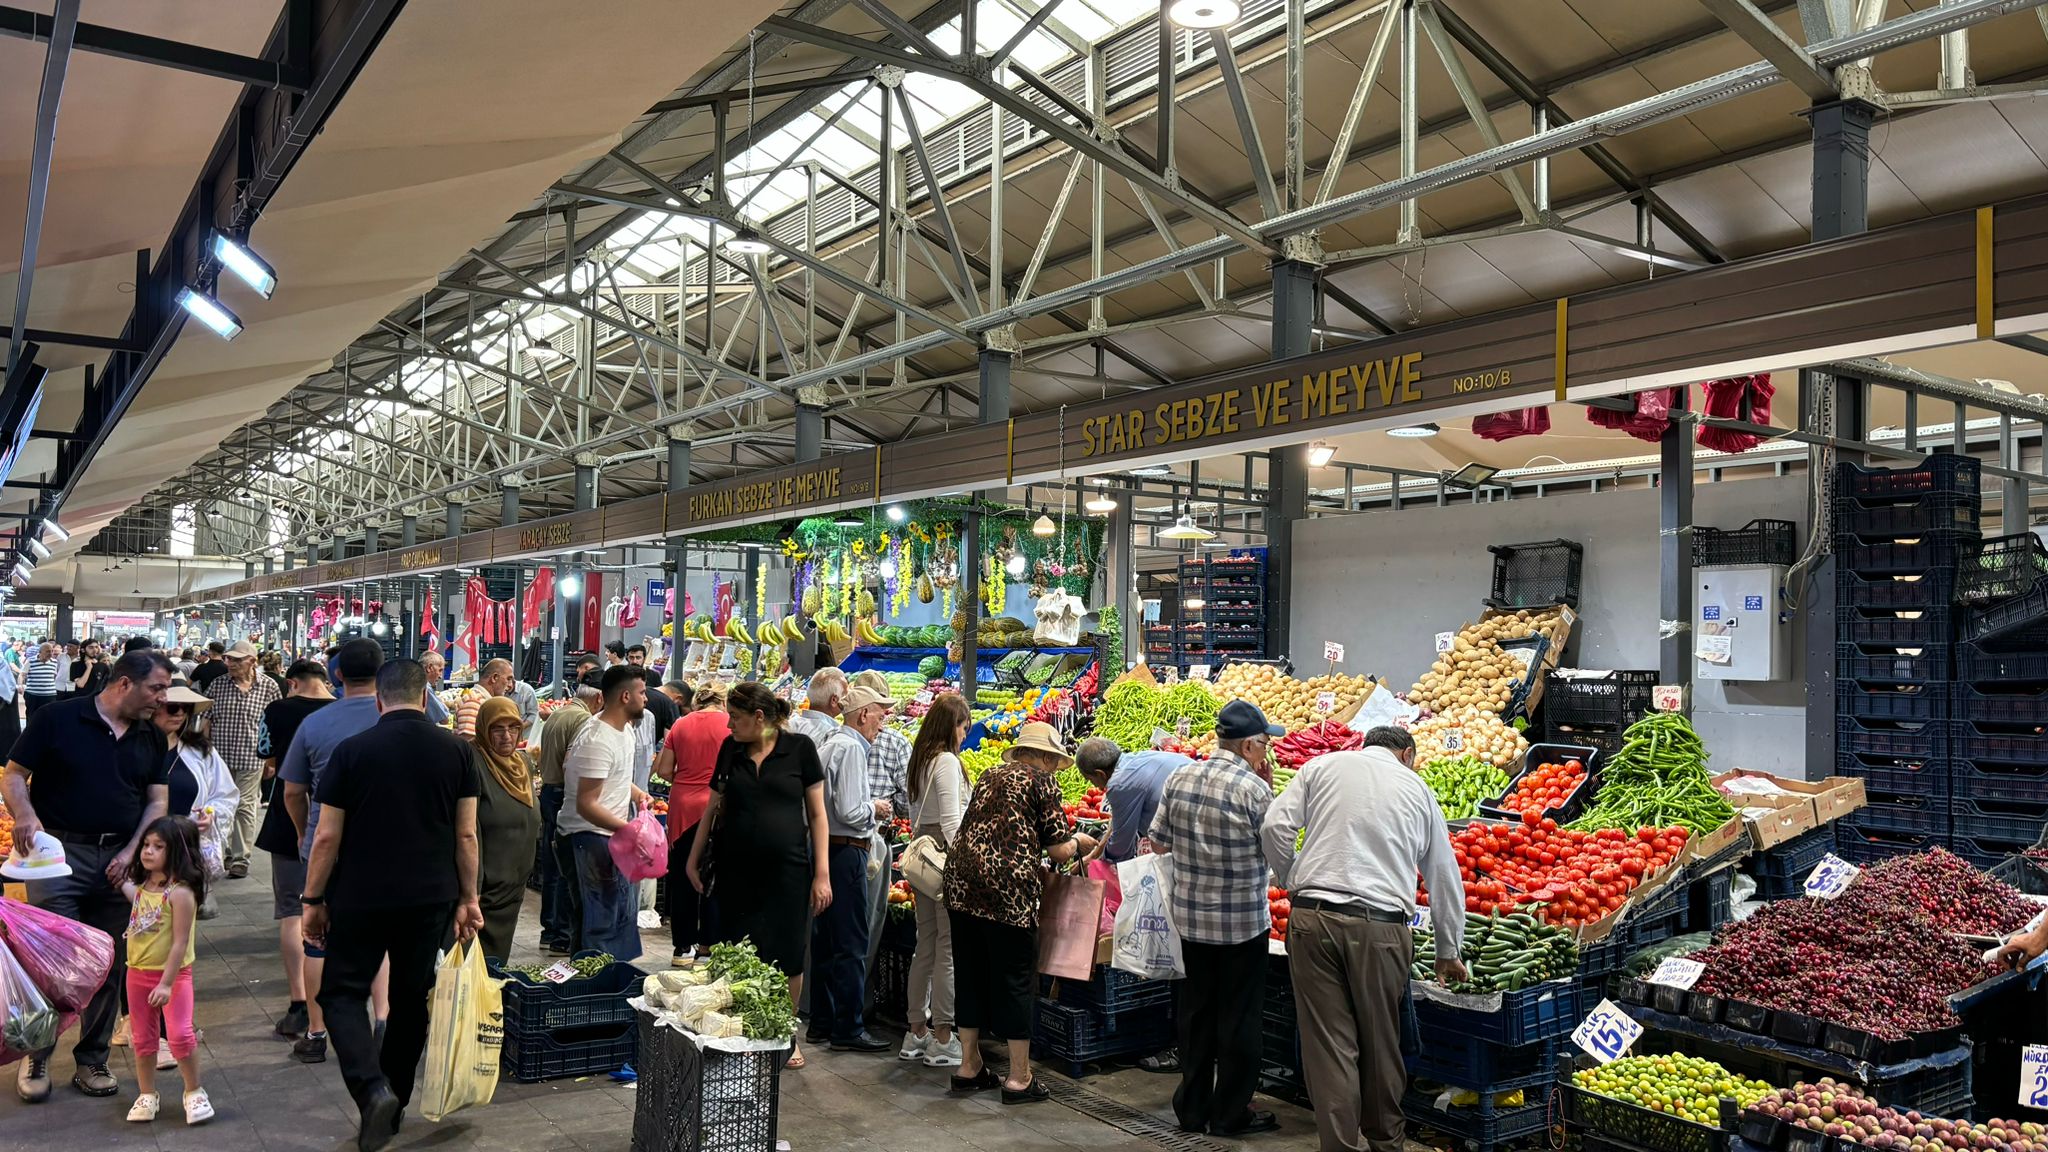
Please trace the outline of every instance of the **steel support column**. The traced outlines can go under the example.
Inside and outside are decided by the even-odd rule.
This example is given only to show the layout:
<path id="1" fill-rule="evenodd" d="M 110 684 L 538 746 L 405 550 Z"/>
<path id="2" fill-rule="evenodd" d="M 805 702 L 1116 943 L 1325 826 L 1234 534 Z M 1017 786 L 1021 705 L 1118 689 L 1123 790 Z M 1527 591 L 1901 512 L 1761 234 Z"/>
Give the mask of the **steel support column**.
<path id="1" fill-rule="evenodd" d="M 577 511 L 597 508 L 597 466 L 593 463 L 586 463 L 579 459 L 574 468 L 574 504 Z"/>
<path id="2" fill-rule="evenodd" d="M 1291 641 L 1292 527 L 1306 516 L 1309 472 L 1307 443 L 1299 443 L 1273 449 L 1268 462 L 1268 506 L 1265 513 L 1269 613 L 1266 618 L 1267 653 L 1276 657 L 1289 655 Z M 1271 335 L 1273 360 L 1282 361 L 1311 352 L 1315 316 L 1317 268 L 1303 261 L 1279 261 L 1272 265 L 1273 294 Z"/>
<path id="3" fill-rule="evenodd" d="M 1691 629 L 1694 595 L 1694 580 L 1692 544 L 1694 497 L 1694 436 L 1691 424 L 1672 420 L 1660 439 L 1659 505 L 1660 509 L 1659 541 L 1660 545 L 1659 588 L 1660 646 L 1659 663 L 1660 683 L 1690 686 L 1693 678 L 1693 635 Z"/>
<path id="4" fill-rule="evenodd" d="M 415 546 L 417 542 L 417 527 L 418 519 L 416 514 L 406 513 L 401 516 L 399 544 L 401 548 L 409 549 Z"/>
<path id="5" fill-rule="evenodd" d="M 508 480 L 500 484 L 500 495 L 501 505 L 500 522 L 501 526 L 509 526 L 517 524 L 520 519 L 520 486 Z M 578 483 L 581 484 L 581 473 L 579 469 Z"/>
<path id="6" fill-rule="evenodd" d="M 983 547 L 981 515 L 978 510 L 970 510 L 964 517 L 959 576 L 959 611 L 966 613 L 966 625 L 962 632 L 961 689 L 971 707 L 976 699 L 976 675 L 977 647 L 975 637 L 982 610 L 976 590 L 983 579 L 981 552 Z M 979 354 L 979 423 L 986 425 L 1005 423 L 1010 419 L 1011 379 L 1015 354 L 984 347 Z M 977 502 L 987 494 L 977 491 L 974 495 Z M 1002 606 L 998 605 L 992 609 L 999 613 Z"/>
<path id="7" fill-rule="evenodd" d="M 665 583 L 672 589 L 678 612 L 670 643 L 669 667 L 671 679 L 679 678 L 681 665 L 680 658 L 683 651 L 680 610 L 687 576 L 688 540 L 687 536 L 677 536 L 670 539 L 664 551 Z M 688 486 L 691 463 L 692 443 L 686 436 L 672 433 L 667 445 L 666 490 L 671 493 L 680 492 Z"/>
<path id="8" fill-rule="evenodd" d="M 1136 596 L 1136 576 L 1133 563 L 1132 493 L 1126 488 L 1115 491 L 1116 508 L 1109 514 L 1106 531 L 1108 546 L 1108 569 L 1105 579 L 1108 601 L 1116 607 L 1122 634 L 1120 654 L 1126 667 L 1143 657 L 1143 614 Z"/>
<path id="9" fill-rule="evenodd" d="M 2002 479 L 2000 515 L 2001 533 L 2009 535 L 2024 533 L 2030 530 L 2030 484 L 2026 481 L 2009 476 Z M 2001 415 L 1999 435 L 1999 462 L 2002 467 L 2015 471 L 2020 470 L 2022 453 L 2015 431 L 2013 415 L 2007 413 Z M 2044 443 L 2044 452 L 2048 452 L 2048 443 Z"/>
<path id="10" fill-rule="evenodd" d="M 814 461 L 821 458 L 825 410 L 822 406 L 799 402 L 795 411 L 795 461 L 800 463 Z"/>
<path id="11" fill-rule="evenodd" d="M 455 602 L 458 578 L 453 569 L 442 572 L 438 580 L 439 614 L 442 618 L 440 632 L 443 646 L 452 646 L 459 624 Z M 463 535 L 465 506 L 462 502 L 451 500 L 446 503 L 445 518 L 445 538 L 455 538 Z"/>

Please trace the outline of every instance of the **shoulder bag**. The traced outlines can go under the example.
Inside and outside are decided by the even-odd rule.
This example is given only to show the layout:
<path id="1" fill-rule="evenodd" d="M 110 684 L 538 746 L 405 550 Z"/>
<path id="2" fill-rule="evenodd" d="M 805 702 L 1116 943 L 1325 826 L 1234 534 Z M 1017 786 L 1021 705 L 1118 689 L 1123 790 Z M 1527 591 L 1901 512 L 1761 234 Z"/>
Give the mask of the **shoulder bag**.
<path id="1" fill-rule="evenodd" d="M 947 862 L 947 851 L 938 837 L 927 834 L 916 838 L 905 847 L 900 860 L 900 868 L 912 889 L 920 899 L 928 899 L 943 904 L 944 875 Z"/>

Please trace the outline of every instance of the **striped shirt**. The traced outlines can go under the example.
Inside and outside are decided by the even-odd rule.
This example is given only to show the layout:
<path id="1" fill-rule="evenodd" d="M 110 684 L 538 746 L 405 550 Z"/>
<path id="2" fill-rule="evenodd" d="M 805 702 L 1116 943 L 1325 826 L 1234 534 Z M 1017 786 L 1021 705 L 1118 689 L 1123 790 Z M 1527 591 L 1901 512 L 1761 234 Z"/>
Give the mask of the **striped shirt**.
<path id="1" fill-rule="evenodd" d="M 1184 939 L 1205 944 L 1239 944 L 1269 932 L 1268 869 L 1258 840 L 1262 822 L 1274 798 L 1271 789 L 1241 757 L 1219 749 L 1209 760 L 1192 762 L 1174 771 L 1166 783 L 1149 836 L 1157 850 L 1173 854 L 1174 880 L 1171 904 L 1172 919 Z"/>
<path id="2" fill-rule="evenodd" d="M 47 660 L 33 659 L 28 662 L 25 678 L 24 689 L 27 694 L 42 696 L 55 696 L 60 690 L 60 660 Z"/>

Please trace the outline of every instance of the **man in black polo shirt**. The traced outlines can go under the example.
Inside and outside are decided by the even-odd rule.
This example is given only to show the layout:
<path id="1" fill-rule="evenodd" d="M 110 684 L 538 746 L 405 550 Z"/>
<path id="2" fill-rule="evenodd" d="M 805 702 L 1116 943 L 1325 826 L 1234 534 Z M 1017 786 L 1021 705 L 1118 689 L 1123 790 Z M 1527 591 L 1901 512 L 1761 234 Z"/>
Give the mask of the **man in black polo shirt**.
<path id="1" fill-rule="evenodd" d="M 435 958 L 453 920 L 458 938 L 468 940 L 484 922 L 478 898 L 477 798 L 482 788 L 472 745 L 429 721 L 424 713 L 427 673 L 416 660 L 386 662 L 377 673 L 378 724 L 337 744 L 314 789 L 320 809 L 302 902 L 302 936 L 327 952 L 319 997 L 346 1086 L 360 1109 L 359 1150 L 373 1152 L 390 1141 L 412 1092 L 426 1038 Z M 381 1050 L 374 1040 L 366 1004 L 378 968 L 388 955 L 390 1011 Z"/>
<path id="2" fill-rule="evenodd" d="M 204 652 L 204 658 L 192 671 L 190 678 L 195 689 L 204 694 L 214 679 L 228 671 L 224 656 L 227 647 L 217 640 L 208 644 Z"/>
<path id="3" fill-rule="evenodd" d="M 115 940 L 113 967 L 82 1015 L 73 1083 L 84 1095 L 114 1096 L 119 1086 L 106 1064 L 126 970 L 122 943 L 130 908 L 120 889 L 146 825 L 167 813 L 170 755 L 164 734 L 151 722 L 171 683 L 171 663 L 160 652 L 130 652 L 112 665 L 108 684 L 97 694 L 49 704 L 35 714 L 10 753 L 0 791 L 15 822 L 15 841 L 26 842 L 41 830 L 62 841 L 70 876 L 28 883 L 29 903 L 109 933 Z M 22 1098 L 32 1104 L 48 1100 L 50 1049 L 22 1060 L 17 1087 Z"/>

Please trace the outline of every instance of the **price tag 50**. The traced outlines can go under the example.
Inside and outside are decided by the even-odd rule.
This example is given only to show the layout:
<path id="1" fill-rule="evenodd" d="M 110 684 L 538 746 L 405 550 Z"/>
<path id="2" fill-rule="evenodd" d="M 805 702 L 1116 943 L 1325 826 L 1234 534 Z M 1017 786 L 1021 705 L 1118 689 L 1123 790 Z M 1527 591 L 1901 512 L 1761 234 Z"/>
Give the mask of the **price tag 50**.
<path id="1" fill-rule="evenodd" d="M 1575 1043 L 1601 1063 L 1612 1062 L 1624 1055 L 1643 1031 L 1642 1026 L 1610 1001 L 1603 999 L 1572 1034 Z"/>
<path id="2" fill-rule="evenodd" d="M 1704 964 L 1684 957 L 1668 957 L 1663 959 L 1648 978 L 1648 982 L 1682 989 L 1691 989 L 1704 972 Z"/>
<path id="3" fill-rule="evenodd" d="M 2048 1045 L 2027 1045 L 2022 1049 L 2021 1058 L 2022 1066 L 2019 1081 L 2019 1105 L 2030 1108 L 2048 1108 Z"/>
<path id="4" fill-rule="evenodd" d="M 1861 874 L 1858 867 L 1830 853 L 1823 858 L 1806 879 L 1803 891 L 1806 896 L 1824 899 L 1832 899 L 1840 895 Z"/>

